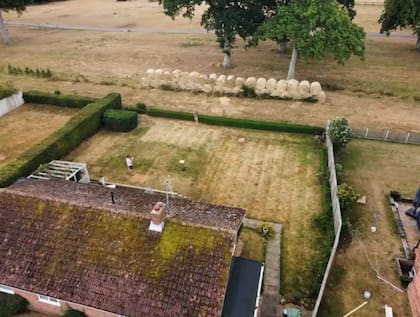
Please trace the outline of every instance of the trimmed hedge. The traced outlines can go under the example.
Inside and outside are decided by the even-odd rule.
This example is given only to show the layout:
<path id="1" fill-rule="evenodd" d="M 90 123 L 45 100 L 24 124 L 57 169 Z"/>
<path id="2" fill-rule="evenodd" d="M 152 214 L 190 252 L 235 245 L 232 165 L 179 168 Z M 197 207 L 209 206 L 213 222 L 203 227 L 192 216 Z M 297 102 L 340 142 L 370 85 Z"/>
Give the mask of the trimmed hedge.
<path id="1" fill-rule="evenodd" d="M 24 93 L 23 97 L 25 102 L 39 104 L 45 104 L 59 106 L 63 107 L 78 108 L 82 108 L 89 104 L 99 100 L 95 98 L 85 97 L 75 95 L 71 95 L 51 94 L 38 91 L 29 91 Z"/>
<path id="2" fill-rule="evenodd" d="M 123 132 L 127 132 L 132 130 L 136 128 L 138 124 L 138 114 L 136 111 L 126 110 L 121 110 L 111 109 L 104 112 L 103 121 L 105 128 L 114 131 Z"/>
<path id="3" fill-rule="evenodd" d="M 7 165 L 0 169 L 0 187 L 7 187 L 19 178 L 28 175 L 38 168 L 40 164 L 43 164 L 55 159 L 59 159 L 67 154 L 80 144 L 83 140 L 90 136 L 100 128 L 103 114 L 107 109 L 116 109 L 121 108 L 121 96 L 118 94 L 110 94 L 104 98 L 83 108 L 74 115 L 67 123 L 64 127 L 52 133 L 40 143 L 34 146 L 20 155 L 20 156 Z"/>
<path id="4" fill-rule="evenodd" d="M 261 130 L 276 131 L 309 134 L 320 134 L 324 132 L 324 128 L 315 126 L 303 125 L 280 122 L 268 121 L 263 121 L 247 119 L 230 118 L 226 117 L 203 115 L 199 115 L 199 122 L 211 125 L 226 126 L 240 128 L 256 129 Z M 180 112 L 165 110 L 157 108 L 150 108 L 148 112 L 149 115 L 154 116 L 184 120 L 193 121 L 194 117 L 192 113 L 186 112 Z"/>
<path id="5" fill-rule="evenodd" d="M 0 100 L 8 97 L 16 93 L 17 91 L 16 89 L 8 88 L 6 88 L 0 87 Z"/>
<path id="6" fill-rule="evenodd" d="M 28 301 L 24 298 L 18 295 L 12 295 L 4 293 L 0 293 L 0 316 L 3 317 L 15 316 L 16 315 L 27 311 Z"/>

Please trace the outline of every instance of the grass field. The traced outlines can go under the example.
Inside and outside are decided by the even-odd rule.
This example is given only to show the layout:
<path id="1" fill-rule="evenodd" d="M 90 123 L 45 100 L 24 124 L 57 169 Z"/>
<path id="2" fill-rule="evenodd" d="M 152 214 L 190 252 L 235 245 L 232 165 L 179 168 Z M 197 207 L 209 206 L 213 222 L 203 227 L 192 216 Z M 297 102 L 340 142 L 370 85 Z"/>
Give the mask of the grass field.
<path id="1" fill-rule="evenodd" d="M 368 38 L 365 62 L 352 57 L 345 65 L 338 65 L 331 59 L 319 61 L 299 61 L 297 68 L 297 79 L 317 80 L 334 91 L 328 91 L 328 103 L 311 105 L 298 102 L 228 98 L 221 102 L 220 98 L 180 93 L 175 98 L 172 92 L 139 89 L 139 83 L 147 68 L 177 68 L 188 71 L 198 71 L 204 73 L 229 73 L 242 76 L 273 77 L 280 79 L 286 76 L 289 55 L 278 54 L 273 43 L 266 42 L 255 48 L 244 50 L 239 40 L 233 54 L 234 67 L 227 72 L 218 66 L 221 61 L 222 55 L 213 34 L 170 34 L 110 33 L 87 31 L 66 31 L 16 27 L 10 26 L 12 45 L 0 49 L 0 65 L 3 69 L 0 84 L 10 83 L 18 88 L 49 90 L 58 90 L 85 95 L 101 96 L 110 91 L 120 91 L 127 105 L 142 101 L 152 105 L 169 108 L 190 107 L 204 113 L 223 113 L 236 116 L 262 117 L 295 122 L 324 125 L 327 120 L 339 115 L 347 116 L 354 127 L 371 127 L 399 129 L 407 131 L 418 130 L 418 125 L 415 119 L 420 116 L 420 108 L 413 98 L 419 95 L 417 84 L 420 80 L 420 66 L 417 53 L 414 49 L 415 39 L 387 38 Z M 87 9 L 99 5 L 99 0 L 73 0 L 31 7 L 19 19 L 24 21 L 57 23 L 78 25 L 157 28 L 164 29 L 200 29 L 198 15 L 192 22 L 178 17 L 174 22 L 164 15 L 157 3 L 144 0 L 121 2 L 100 2 L 101 11 Z M 49 80 L 23 76 L 12 76 L 5 73 L 7 65 L 51 68 L 55 76 Z M 381 11 L 380 6 L 359 6 L 356 21 L 371 31 L 376 31 L 380 27 L 376 23 Z M 17 16 L 12 13 L 5 17 L 16 21 Z"/>
<path id="2" fill-rule="evenodd" d="M 265 262 L 266 250 L 267 244 L 267 240 L 263 237 L 256 230 L 247 228 L 243 228 L 240 234 L 239 239 L 243 244 L 242 251 L 240 256 L 245 258 L 255 260 L 261 262 Z"/>
<path id="3" fill-rule="evenodd" d="M 64 125 L 65 123 L 76 111 L 72 109 L 50 106 L 34 105 L 26 104 L 17 109 L 0 118 L 0 167 L 6 164 L 33 145 L 37 144 L 41 140 L 52 132 Z"/>
<path id="4" fill-rule="evenodd" d="M 318 253 L 312 218 L 320 212 L 321 200 L 319 172 L 321 146 L 309 136 L 303 136 L 207 126 L 186 122 L 143 117 L 141 127 L 128 134 L 101 131 L 86 141 L 68 156 L 68 160 L 87 162 L 91 174 L 96 177 L 103 176 L 111 181 L 163 189 L 166 178 L 171 180 L 172 190 L 196 199 L 225 205 L 241 207 L 247 209 L 247 217 L 282 223 L 285 243 L 283 248 L 284 268 L 288 273 L 283 282 L 285 293 L 290 292 L 298 275 L 309 284 L 312 258 Z M 134 156 L 135 171 L 130 174 L 125 165 L 125 158 L 127 154 Z M 178 164 L 181 159 L 186 161 L 187 169 L 183 172 Z M 243 136 L 247 142 L 243 145 L 237 141 Z"/>
<path id="5" fill-rule="evenodd" d="M 351 216 L 354 230 L 358 233 L 359 239 L 355 237 L 350 245 L 339 251 L 321 312 L 320 316 L 330 317 L 343 315 L 363 302 L 362 294 L 364 290 L 371 290 L 372 298 L 367 306 L 357 312 L 357 317 L 384 316 L 384 305 L 393 306 L 394 316 L 410 316 L 407 296 L 397 292 L 376 278 L 376 273 L 369 267 L 368 259 L 382 276 L 401 288 L 397 271 L 395 257 L 403 254 L 401 243 L 386 196 L 390 190 L 397 190 L 409 197 L 414 195 L 419 183 L 419 176 L 417 172 L 420 168 L 420 146 L 415 146 L 371 141 L 353 140 L 345 151 L 344 162 L 345 180 L 351 184 L 360 195 L 367 195 L 367 206 L 358 205 Z M 378 215 L 377 230 L 374 234 L 370 232 L 370 227 L 375 225 L 375 211 L 379 211 Z"/>

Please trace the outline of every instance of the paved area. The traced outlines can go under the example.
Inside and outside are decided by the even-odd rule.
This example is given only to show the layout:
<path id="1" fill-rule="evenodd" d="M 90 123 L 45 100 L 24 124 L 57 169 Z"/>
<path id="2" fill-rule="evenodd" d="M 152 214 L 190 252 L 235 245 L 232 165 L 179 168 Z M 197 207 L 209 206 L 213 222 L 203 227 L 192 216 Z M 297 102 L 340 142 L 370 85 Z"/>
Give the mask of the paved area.
<path id="1" fill-rule="evenodd" d="M 280 299 L 279 291 L 280 289 L 280 249 L 282 225 L 280 224 L 260 221 L 247 218 L 244 221 L 244 226 L 246 227 L 255 229 L 263 223 L 267 223 L 273 226 L 275 233 L 272 239 L 268 240 L 267 245 L 264 278 L 264 285 L 262 309 L 262 317 L 276 317 L 281 316 L 281 311 L 279 303 Z"/>

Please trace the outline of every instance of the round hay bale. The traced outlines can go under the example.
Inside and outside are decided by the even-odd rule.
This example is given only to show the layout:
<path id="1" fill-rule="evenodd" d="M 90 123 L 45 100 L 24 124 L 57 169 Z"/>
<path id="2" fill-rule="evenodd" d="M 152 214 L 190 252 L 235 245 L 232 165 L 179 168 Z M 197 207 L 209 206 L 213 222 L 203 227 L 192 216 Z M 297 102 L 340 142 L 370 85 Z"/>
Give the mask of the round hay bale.
<path id="1" fill-rule="evenodd" d="M 146 76 L 148 79 L 152 79 L 154 78 L 154 74 L 155 70 L 153 69 L 148 69 L 146 72 Z"/>
<path id="2" fill-rule="evenodd" d="M 287 94 L 293 99 L 301 99 L 300 96 L 300 94 L 298 90 L 299 83 L 297 80 L 293 79 L 289 80 L 287 80 Z"/>
<path id="3" fill-rule="evenodd" d="M 269 78 L 271 79 L 267 80 L 266 85 L 266 92 L 270 94 L 271 95 L 275 91 L 277 83 L 277 80 L 273 78 Z"/>
<path id="4" fill-rule="evenodd" d="M 213 91 L 213 87 L 209 84 L 205 84 L 201 86 L 201 91 L 205 92 L 206 93 L 212 93 Z"/>
<path id="5" fill-rule="evenodd" d="M 245 82 L 244 78 L 240 77 L 237 77 L 235 81 L 235 88 L 239 88 L 240 89 Z"/>
<path id="6" fill-rule="evenodd" d="M 254 77 L 248 77 L 245 82 L 245 85 L 250 88 L 255 88 L 256 86 L 257 79 Z"/>
<path id="7" fill-rule="evenodd" d="M 304 80 L 299 83 L 298 90 L 302 98 L 306 98 L 310 97 L 310 85 L 309 81 L 305 80 Z"/>
<path id="8" fill-rule="evenodd" d="M 321 84 L 319 82 L 315 81 L 310 84 L 310 94 L 315 96 L 320 94 L 322 91 Z"/>
<path id="9" fill-rule="evenodd" d="M 218 86 L 223 87 L 225 84 L 226 80 L 226 76 L 225 75 L 221 75 L 217 78 L 216 82 L 216 86 Z"/>
<path id="10" fill-rule="evenodd" d="M 265 93 L 266 93 L 266 79 L 261 77 L 262 78 L 258 78 L 257 82 L 256 80 L 255 92 L 257 95 L 261 95 Z"/>
<path id="11" fill-rule="evenodd" d="M 228 75 L 225 84 L 226 88 L 229 88 L 230 90 L 234 88 L 235 86 L 235 76 L 231 75 Z"/>
<path id="12" fill-rule="evenodd" d="M 325 103 L 327 99 L 325 92 L 321 91 L 319 94 L 314 96 L 314 97 L 317 101 L 321 103 Z"/>

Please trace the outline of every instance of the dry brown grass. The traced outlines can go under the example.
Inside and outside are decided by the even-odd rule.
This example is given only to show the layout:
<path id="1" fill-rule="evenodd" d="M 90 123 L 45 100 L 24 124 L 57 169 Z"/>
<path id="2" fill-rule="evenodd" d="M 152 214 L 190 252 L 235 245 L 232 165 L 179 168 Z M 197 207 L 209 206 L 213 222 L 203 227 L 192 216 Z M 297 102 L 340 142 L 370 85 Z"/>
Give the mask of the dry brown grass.
<path id="1" fill-rule="evenodd" d="M 147 68 L 178 68 L 189 71 L 225 73 L 226 71 L 217 66 L 222 56 L 212 34 L 192 35 L 121 33 L 109 33 L 85 31 L 66 31 L 29 28 L 10 27 L 13 44 L 8 47 L 1 46 L 0 55 L 0 67 L 9 64 L 20 66 L 51 68 L 56 74 L 53 80 L 38 79 L 22 76 L 11 76 L 3 73 L 0 79 L 0 85 L 8 82 L 19 88 L 30 89 L 55 90 L 90 95 L 101 96 L 110 91 L 120 91 L 126 104 L 143 101 L 149 104 L 170 108 L 195 108 L 204 113 L 222 113 L 237 116 L 269 118 L 279 120 L 324 125 L 327 120 L 339 115 L 347 116 L 354 127 L 370 127 L 399 129 L 409 131 L 418 129 L 416 118 L 420 116 L 420 109 L 412 97 L 419 94 L 417 84 L 420 80 L 420 65 L 414 47 L 414 39 L 384 38 L 368 38 L 365 63 L 353 57 L 345 66 L 338 65 L 330 59 L 319 61 L 300 61 L 298 67 L 298 79 L 318 80 L 325 85 L 344 87 L 344 91 L 328 92 L 328 102 L 323 105 L 304 104 L 296 102 L 243 99 L 232 98 L 229 104 L 222 109 L 219 98 L 181 93 L 175 95 L 171 92 L 139 89 L 139 82 Z M 146 27 L 161 28 L 200 29 L 197 17 L 191 22 L 180 17 L 174 21 L 163 15 L 157 4 L 142 0 L 126 2 L 109 1 L 100 3 L 100 10 L 89 10 L 99 5 L 99 0 L 75 0 L 31 7 L 20 19 L 30 21 L 49 21 L 59 23 L 90 25 Z M 234 68 L 228 71 L 234 75 L 285 78 L 289 56 L 277 54 L 273 44 L 267 42 L 246 51 L 242 49 L 242 44 L 240 40 L 233 54 Z M 379 7 L 361 6 L 356 20 L 371 31 L 380 11 Z M 115 82 L 115 86 L 100 85 L 105 81 Z"/>
<path id="2" fill-rule="evenodd" d="M 76 111 L 72 109 L 51 106 L 33 105 L 26 104 L 15 110 L 0 118 L 0 167 L 6 164 L 23 152 L 31 147 L 54 131 L 62 126 Z"/>
<path id="3" fill-rule="evenodd" d="M 352 217 L 354 228 L 359 232 L 362 242 L 354 238 L 351 245 L 341 250 L 336 259 L 336 267 L 332 274 L 332 280 L 326 294 L 325 304 L 332 309 L 329 313 L 325 312 L 319 316 L 341 316 L 363 302 L 362 294 L 364 290 L 370 290 L 373 295 L 368 305 L 356 314 L 362 317 L 383 316 L 385 303 L 393 307 L 395 316 L 410 316 L 410 311 L 406 294 L 398 293 L 384 283 L 377 279 L 376 275 L 370 267 L 364 252 L 366 248 L 369 259 L 384 277 L 396 285 L 401 287 L 397 273 L 395 257 L 403 255 L 401 242 L 395 226 L 391 210 L 387 202 L 386 197 L 390 190 L 397 190 L 407 196 L 413 196 L 419 184 L 418 174 L 412 172 L 420 170 L 420 147 L 390 143 L 357 140 L 353 140 L 346 151 L 344 160 L 345 178 L 356 190 L 361 195 L 367 195 L 367 206 L 357 206 Z M 370 227 L 375 224 L 374 214 L 375 210 L 381 211 L 375 235 L 369 231 Z"/>

